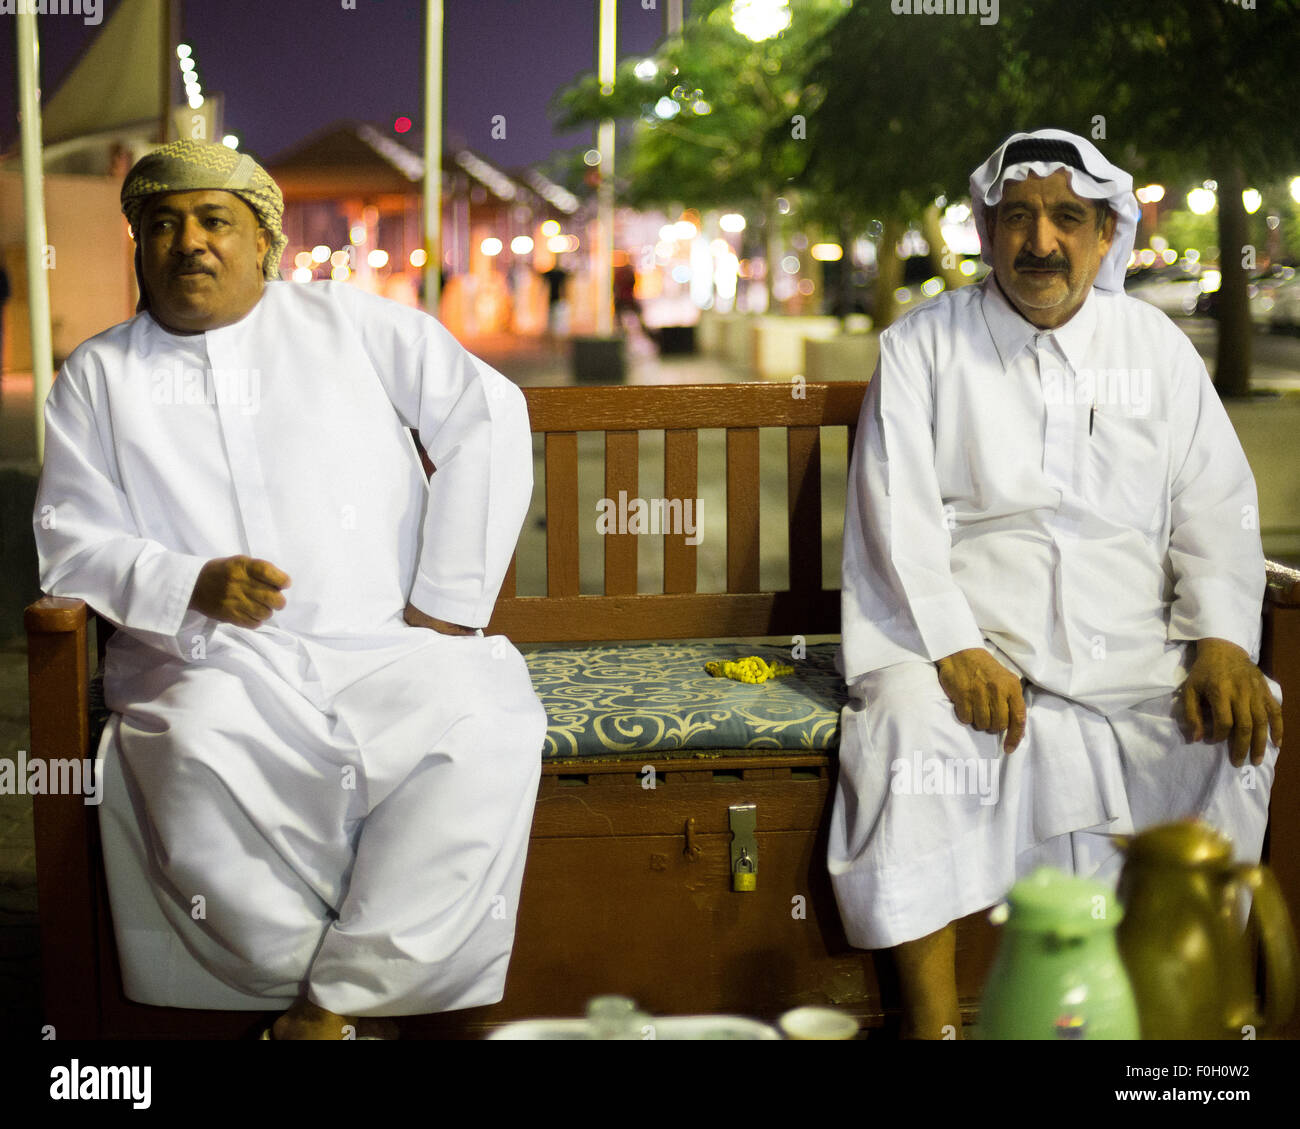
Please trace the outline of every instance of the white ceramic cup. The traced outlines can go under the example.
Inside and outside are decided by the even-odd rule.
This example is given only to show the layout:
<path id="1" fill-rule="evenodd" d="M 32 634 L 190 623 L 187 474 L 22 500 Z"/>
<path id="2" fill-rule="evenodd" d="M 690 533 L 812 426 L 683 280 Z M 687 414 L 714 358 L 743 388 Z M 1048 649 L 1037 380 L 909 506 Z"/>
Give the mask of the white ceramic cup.
<path id="1" fill-rule="evenodd" d="M 782 1015 L 777 1023 L 785 1038 L 793 1040 L 851 1040 L 856 1036 L 859 1026 L 857 1021 L 843 1012 L 830 1007 L 799 1007 Z"/>

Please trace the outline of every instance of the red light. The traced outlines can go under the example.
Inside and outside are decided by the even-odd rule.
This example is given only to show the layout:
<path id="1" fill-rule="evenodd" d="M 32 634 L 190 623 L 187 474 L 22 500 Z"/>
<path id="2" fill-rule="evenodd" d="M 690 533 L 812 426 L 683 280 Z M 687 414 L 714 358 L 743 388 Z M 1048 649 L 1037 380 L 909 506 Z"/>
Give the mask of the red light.
<path id="1" fill-rule="evenodd" d="M 395 131 L 399 133 L 409 132 L 412 127 L 412 122 L 410 118 L 403 116 L 396 119 L 394 126 Z"/>

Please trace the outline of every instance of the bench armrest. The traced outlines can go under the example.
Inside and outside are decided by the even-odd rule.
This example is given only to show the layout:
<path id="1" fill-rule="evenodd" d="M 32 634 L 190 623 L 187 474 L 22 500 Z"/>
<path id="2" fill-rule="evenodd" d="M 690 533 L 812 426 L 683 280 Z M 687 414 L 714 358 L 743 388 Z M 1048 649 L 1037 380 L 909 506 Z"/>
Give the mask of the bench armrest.
<path id="1" fill-rule="evenodd" d="M 1265 595 L 1265 604 L 1284 607 L 1300 606 L 1300 570 L 1268 560 L 1266 564 L 1267 574 L 1267 583 Z"/>
<path id="2" fill-rule="evenodd" d="M 95 1035 L 98 1023 L 95 873 L 97 855 L 91 811 L 80 794 L 43 794 L 32 797 L 46 1022 L 54 1026 L 57 1039 Z M 90 749 L 87 629 L 89 609 L 82 599 L 44 596 L 24 610 L 28 646 L 31 758 L 47 760 L 92 758 L 96 750 Z"/>

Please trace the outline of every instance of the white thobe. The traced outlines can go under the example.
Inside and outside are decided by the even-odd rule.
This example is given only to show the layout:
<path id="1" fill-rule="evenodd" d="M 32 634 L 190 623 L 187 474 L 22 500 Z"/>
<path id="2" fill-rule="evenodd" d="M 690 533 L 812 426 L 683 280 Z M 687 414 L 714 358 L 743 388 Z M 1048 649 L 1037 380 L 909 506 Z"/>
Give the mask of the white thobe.
<path id="1" fill-rule="evenodd" d="M 1264 764 L 1240 774 L 1229 765 L 1225 745 L 1188 744 L 1180 732 L 1178 698 L 1197 638 L 1227 638 L 1257 659 L 1265 572 L 1251 471 L 1203 364 L 1185 335 L 1159 311 L 1125 295 L 1092 290 L 1076 315 L 1053 331 L 1039 331 L 1010 305 L 990 274 L 985 284 L 942 295 L 881 334 L 879 365 L 865 401 L 855 446 L 844 541 L 842 668 L 852 696 L 842 715 L 841 768 L 827 858 L 850 941 L 871 949 L 917 938 L 999 899 L 1016 877 L 1041 860 L 1114 875 L 1115 858 L 1082 863 L 1072 833 L 1121 833 L 1185 815 L 1201 815 L 1233 837 L 1240 857 L 1259 857 L 1276 752 L 1271 742 Z M 1027 734 L 1017 752 L 1003 757 L 999 738 L 962 726 L 937 680 L 936 660 L 981 645 L 1026 682 Z"/>
<path id="2" fill-rule="evenodd" d="M 167 332 L 146 312 L 89 340 L 70 355 L 47 399 L 45 462 L 35 511 L 42 587 L 52 594 L 81 597 L 119 627 L 107 651 L 105 756 L 120 756 L 132 801 L 146 824 L 161 908 L 211 972 L 239 991 L 269 996 L 301 993 L 338 1014 L 405 1014 L 495 1003 L 502 995 L 539 772 L 545 718 L 519 653 L 502 637 L 448 636 L 403 622 L 407 601 L 430 616 L 473 627 L 487 624 L 528 506 L 532 484 L 530 432 L 522 394 L 507 379 L 466 352 L 434 318 L 342 284 L 274 282 L 239 323 L 188 337 Z M 290 575 L 286 607 L 254 630 L 216 622 L 187 607 L 199 572 L 208 560 L 239 554 L 266 559 Z M 436 471 L 427 483 L 407 428 L 415 428 Z"/>

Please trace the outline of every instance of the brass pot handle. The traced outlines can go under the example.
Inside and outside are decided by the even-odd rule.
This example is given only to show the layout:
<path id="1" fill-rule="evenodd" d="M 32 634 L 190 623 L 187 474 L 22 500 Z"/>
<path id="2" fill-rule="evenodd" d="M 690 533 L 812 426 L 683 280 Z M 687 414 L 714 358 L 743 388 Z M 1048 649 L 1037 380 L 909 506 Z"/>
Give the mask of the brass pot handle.
<path id="1" fill-rule="evenodd" d="M 1234 873 L 1252 893 L 1251 917 L 1256 921 L 1264 952 L 1267 998 L 1264 1002 L 1264 1023 L 1269 1030 L 1275 1030 L 1285 1024 L 1293 1012 L 1296 1002 L 1296 970 L 1300 960 L 1295 934 L 1286 903 L 1276 878 L 1268 867 L 1260 865 L 1245 865 L 1234 868 Z"/>

